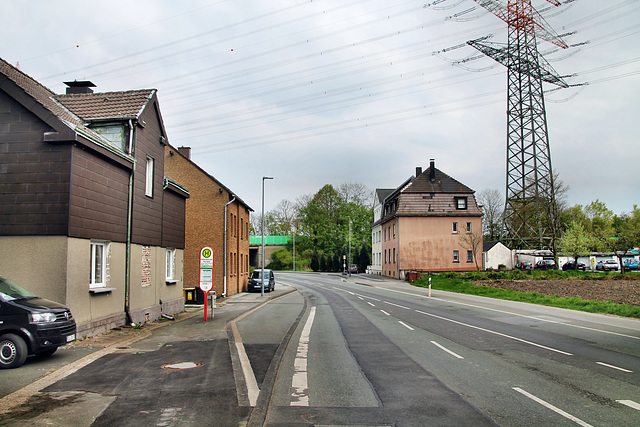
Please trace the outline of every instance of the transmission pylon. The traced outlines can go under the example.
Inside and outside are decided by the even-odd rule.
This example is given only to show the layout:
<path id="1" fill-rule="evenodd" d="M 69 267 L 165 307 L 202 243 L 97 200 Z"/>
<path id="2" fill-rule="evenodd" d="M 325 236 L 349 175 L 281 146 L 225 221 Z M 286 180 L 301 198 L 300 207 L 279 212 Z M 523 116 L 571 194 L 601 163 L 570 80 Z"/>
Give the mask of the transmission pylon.
<path id="1" fill-rule="evenodd" d="M 565 87 L 570 86 L 553 69 L 537 50 L 536 35 L 562 48 L 568 47 L 560 37 L 553 32 L 533 6 L 531 0 L 508 0 L 506 5 L 498 0 L 474 0 L 508 24 L 508 45 L 475 40 L 467 43 L 507 67 L 507 159 L 505 208 L 503 217 L 507 241 L 515 248 L 549 248 L 554 242 L 557 230 L 554 179 L 551 160 L 542 81 Z M 561 5 L 557 0 L 547 0 L 556 6 Z"/>

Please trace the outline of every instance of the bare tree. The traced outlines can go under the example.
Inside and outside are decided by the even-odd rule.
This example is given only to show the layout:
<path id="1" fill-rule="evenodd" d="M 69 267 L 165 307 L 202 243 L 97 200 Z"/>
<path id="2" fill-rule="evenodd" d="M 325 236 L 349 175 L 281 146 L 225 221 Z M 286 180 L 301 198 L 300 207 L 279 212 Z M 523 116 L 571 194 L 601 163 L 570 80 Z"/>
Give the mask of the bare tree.
<path id="1" fill-rule="evenodd" d="M 502 217 L 504 206 L 504 198 L 498 189 L 486 189 L 479 192 L 477 196 L 478 203 L 483 206 L 483 231 L 484 235 L 488 240 L 493 241 L 497 240 L 500 237 L 502 228 Z"/>
<path id="2" fill-rule="evenodd" d="M 462 230 L 459 235 L 460 242 L 464 248 L 472 252 L 472 254 L 475 264 L 477 270 L 481 270 L 478 264 L 478 255 L 482 253 L 483 243 L 483 234 L 481 230 Z"/>
<path id="3" fill-rule="evenodd" d="M 373 202 L 372 201 L 373 193 L 370 188 L 365 185 L 361 183 L 355 182 L 347 182 L 341 184 L 338 189 L 340 195 L 346 203 L 355 203 L 359 205 L 367 206 L 371 206 Z"/>

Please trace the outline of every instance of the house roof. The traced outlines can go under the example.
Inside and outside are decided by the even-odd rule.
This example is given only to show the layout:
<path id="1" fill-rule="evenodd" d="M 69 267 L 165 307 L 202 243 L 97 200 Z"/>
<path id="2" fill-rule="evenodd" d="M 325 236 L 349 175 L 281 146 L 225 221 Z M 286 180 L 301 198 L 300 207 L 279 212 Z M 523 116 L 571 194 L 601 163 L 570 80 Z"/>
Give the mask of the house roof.
<path id="1" fill-rule="evenodd" d="M 412 182 L 404 191 L 409 194 L 414 193 L 469 193 L 473 194 L 474 190 L 461 183 L 433 166 L 432 165 L 415 178 Z M 431 179 L 431 168 L 433 167 L 435 173 L 433 181 Z"/>
<path id="2" fill-rule="evenodd" d="M 127 119 L 137 119 L 150 101 L 156 93 L 155 89 L 130 90 L 129 91 L 73 94 L 56 95 L 55 99 L 77 115 L 86 121 L 116 119 L 120 120 Z"/>
<path id="3" fill-rule="evenodd" d="M 98 135 L 92 135 L 85 126 L 84 122 L 75 114 L 56 100 L 56 94 L 26 74 L 19 70 L 0 58 L 0 74 L 7 78 L 21 89 L 34 100 L 52 113 L 59 119 L 66 123 L 68 127 L 72 128 L 76 127 L 101 140 Z M 0 80 L 0 89 L 8 90 L 9 88 Z"/>
<path id="4" fill-rule="evenodd" d="M 396 190 L 394 189 L 376 189 L 376 198 L 382 203 L 387 196 L 388 196 Z"/>

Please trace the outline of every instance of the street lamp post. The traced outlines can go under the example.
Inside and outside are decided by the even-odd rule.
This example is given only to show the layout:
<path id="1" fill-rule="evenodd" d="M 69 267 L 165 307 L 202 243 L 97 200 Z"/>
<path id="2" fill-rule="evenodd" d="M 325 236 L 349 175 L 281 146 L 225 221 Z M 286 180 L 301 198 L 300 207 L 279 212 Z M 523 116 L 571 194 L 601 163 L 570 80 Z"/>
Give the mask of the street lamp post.
<path id="1" fill-rule="evenodd" d="M 262 239 L 261 270 L 261 296 L 264 297 L 264 280 L 265 282 L 264 273 L 265 255 L 264 253 L 265 249 L 265 245 L 264 238 L 265 240 L 264 229 L 264 183 L 266 179 L 273 179 L 273 177 L 269 177 L 263 176 L 262 179 L 262 205 L 261 228 Z"/>

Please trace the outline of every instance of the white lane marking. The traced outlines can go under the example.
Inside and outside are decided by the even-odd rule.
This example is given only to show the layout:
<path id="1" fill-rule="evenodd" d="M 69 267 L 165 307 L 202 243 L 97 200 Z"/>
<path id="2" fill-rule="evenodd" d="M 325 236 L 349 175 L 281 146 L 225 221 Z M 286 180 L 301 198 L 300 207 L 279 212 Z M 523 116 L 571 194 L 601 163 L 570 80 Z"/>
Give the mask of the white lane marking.
<path id="1" fill-rule="evenodd" d="M 452 351 L 443 346 L 435 341 L 431 341 L 431 343 L 435 345 L 444 351 L 450 354 L 459 359 L 463 359 L 465 358 Z"/>
<path id="2" fill-rule="evenodd" d="M 467 306 L 475 308 L 507 314 L 521 317 L 534 319 L 540 321 L 551 323 L 559 324 L 571 327 L 579 328 L 602 333 L 640 340 L 640 336 L 634 336 L 615 332 L 568 323 L 555 321 L 518 313 L 511 311 L 491 308 L 478 305 L 460 302 L 438 297 L 432 297 L 428 299 L 445 302 L 452 304 Z M 391 289 L 371 285 L 375 288 L 391 292 L 394 292 L 414 297 L 422 297 L 426 298 L 428 296 L 418 293 L 412 293 Z"/>
<path id="3" fill-rule="evenodd" d="M 309 342 L 311 329 L 315 316 L 316 306 L 310 308 L 309 316 L 302 331 L 298 344 L 296 355 L 294 362 L 294 373 L 292 379 L 292 383 L 293 393 L 292 391 L 290 406 L 309 406 L 308 383 L 308 372 L 307 367 Z"/>
<path id="4" fill-rule="evenodd" d="M 255 407 L 256 405 L 257 399 L 260 391 L 254 374 L 249 360 L 242 342 L 237 342 L 235 343 L 243 373 L 245 378 L 245 382 L 247 387 L 248 397 L 250 406 Z"/>
<path id="5" fill-rule="evenodd" d="M 535 396 L 518 387 L 513 387 L 514 390 L 518 392 L 551 410 L 576 423 L 584 427 L 592 427 L 591 425 L 568 413 Z"/>
<path id="6" fill-rule="evenodd" d="M 387 312 L 383 310 L 380 310 L 382 313 L 388 316 L 390 316 L 390 313 Z"/>
<path id="7" fill-rule="evenodd" d="M 634 401 L 630 400 L 616 400 L 616 402 L 623 404 L 632 408 L 640 411 L 640 404 Z"/>
<path id="8" fill-rule="evenodd" d="M 408 329 L 412 331 L 416 330 L 415 329 L 407 324 L 401 321 L 398 321 L 399 323 Z"/>
<path id="9" fill-rule="evenodd" d="M 385 303 L 399 308 L 410 310 L 410 308 L 400 305 L 396 304 L 386 301 L 385 302 Z"/>
<path id="10" fill-rule="evenodd" d="M 376 306 L 372 303 L 367 301 L 367 302 L 370 306 L 374 307 Z"/>
<path id="11" fill-rule="evenodd" d="M 612 365 L 602 362 L 596 362 L 596 364 L 618 370 L 628 373 L 633 373 L 633 371 L 629 370 L 616 366 Z"/>
<path id="12" fill-rule="evenodd" d="M 505 334 L 465 323 L 444 317 L 433 314 L 415 310 L 418 313 L 437 318 L 443 320 L 458 324 L 464 326 L 500 336 L 534 346 L 555 352 L 569 356 L 573 356 L 573 354 L 564 351 L 539 344 L 516 337 Z"/>

